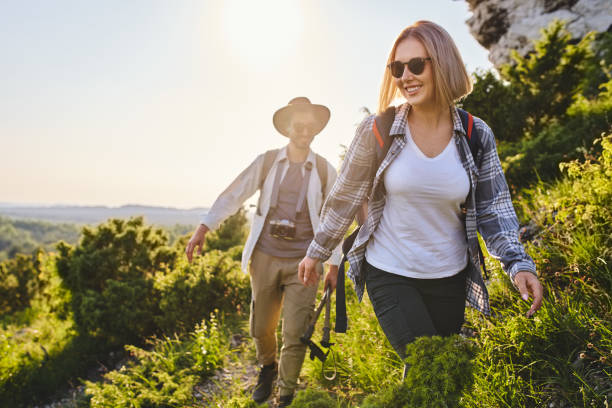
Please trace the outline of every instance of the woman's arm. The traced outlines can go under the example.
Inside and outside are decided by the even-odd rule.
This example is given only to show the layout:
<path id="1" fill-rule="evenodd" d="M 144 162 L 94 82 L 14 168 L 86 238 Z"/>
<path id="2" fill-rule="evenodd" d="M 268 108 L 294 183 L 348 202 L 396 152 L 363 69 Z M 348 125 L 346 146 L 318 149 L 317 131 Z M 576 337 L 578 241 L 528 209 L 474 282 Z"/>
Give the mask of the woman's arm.
<path id="1" fill-rule="evenodd" d="M 321 212 L 321 220 L 314 237 L 307 251 L 307 255 L 300 264 L 298 270 L 299 279 L 307 285 L 316 284 L 316 266 L 319 261 L 324 261 L 330 257 L 333 251 L 340 243 L 352 222 L 355 215 L 366 199 L 372 185 L 376 155 L 376 140 L 372 132 L 373 115 L 362 121 L 346 154 L 338 176 L 330 192 Z M 332 276 L 326 277 L 326 285 L 335 286 L 335 280 Z"/>
<path id="2" fill-rule="evenodd" d="M 540 307 L 542 299 L 542 288 L 537 278 L 535 265 L 532 259 L 525 251 L 518 238 L 518 222 L 509 191 L 496 148 L 494 136 L 490 128 L 482 120 L 476 120 L 475 125 L 479 127 L 482 145 L 478 179 L 475 193 L 478 230 L 483 238 L 489 253 L 492 257 L 499 260 L 503 269 L 520 292 L 524 300 L 528 300 L 528 294 L 533 295 L 534 301 L 528 315 L 532 314 Z"/>
<path id="3" fill-rule="evenodd" d="M 338 176 L 323 207 L 321 214 L 321 221 L 315 234 L 314 239 L 308 249 L 307 256 L 315 259 L 326 260 L 344 237 L 346 231 L 353 221 L 355 215 L 370 191 L 372 184 L 372 168 L 375 162 L 376 156 L 375 146 L 376 140 L 372 132 L 372 124 L 375 116 L 370 116 L 361 123 L 351 144 L 346 154 Z"/>

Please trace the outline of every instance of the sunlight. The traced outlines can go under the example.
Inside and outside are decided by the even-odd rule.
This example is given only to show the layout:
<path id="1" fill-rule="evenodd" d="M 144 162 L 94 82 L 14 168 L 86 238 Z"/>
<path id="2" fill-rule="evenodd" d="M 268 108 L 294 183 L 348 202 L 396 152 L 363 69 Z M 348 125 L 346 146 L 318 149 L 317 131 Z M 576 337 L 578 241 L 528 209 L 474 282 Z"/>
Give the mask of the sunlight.
<path id="1" fill-rule="evenodd" d="M 296 44 L 300 37 L 303 26 L 300 2 L 293 0 L 263 0 L 257 1 L 235 0 L 228 0 L 224 2 L 223 19 L 224 37 L 228 43 L 232 54 L 239 59 L 246 59 L 250 69 L 263 69 L 279 62 L 287 55 Z"/>

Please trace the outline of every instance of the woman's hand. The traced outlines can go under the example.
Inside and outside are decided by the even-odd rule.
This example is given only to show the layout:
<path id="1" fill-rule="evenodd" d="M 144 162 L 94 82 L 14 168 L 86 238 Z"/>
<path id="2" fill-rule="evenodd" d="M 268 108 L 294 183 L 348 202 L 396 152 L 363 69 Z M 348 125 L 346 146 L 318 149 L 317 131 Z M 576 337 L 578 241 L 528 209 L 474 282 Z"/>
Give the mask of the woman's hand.
<path id="1" fill-rule="evenodd" d="M 530 317 L 541 307 L 543 296 L 543 288 L 536 275 L 530 272 L 524 271 L 516 273 L 514 280 L 523 300 L 528 302 L 530 293 L 534 300 L 530 309 L 525 316 Z"/>
<path id="2" fill-rule="evenodd" d="M 339 269 L 338 265 L 330 265 L 328 271 L 325 276 L 324 281 L 324 291 L 329 285 L 330 289 L 330 293 L 334 291 L 335 290 L 337 285 L 338 269 Z"/>
<path id="3" fill-rule="evenodd" d="M 209 229 L 206 225 L 200 224 L 193 234 L 188 243 L 185 252 L 188 259 L 189 263 L 191 263 L 194 249 L 197 248 L 197 254 L 200 255 L 202 251 L 202 247 L 205 240 L 205 236 Z"/>
<path id="4" fill-rule="evenodd" d="M 317 266 L 320 260 L 306 256 L 300 263 L 298 267 L 298 278 L 305 286 L 309 286 L 316 285 L 318 281 L 318 277 Z"/>

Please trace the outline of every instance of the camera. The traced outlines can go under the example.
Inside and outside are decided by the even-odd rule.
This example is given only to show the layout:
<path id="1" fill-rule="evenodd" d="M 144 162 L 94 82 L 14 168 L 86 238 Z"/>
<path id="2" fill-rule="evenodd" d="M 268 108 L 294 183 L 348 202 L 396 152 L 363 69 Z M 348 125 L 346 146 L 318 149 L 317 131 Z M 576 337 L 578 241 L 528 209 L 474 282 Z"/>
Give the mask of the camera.
<path id="1" fill-rule="evenodd" d="M 289 220 L 283 219 L 281 220 L 273 220 L 269 221 L 270 227 L 270 232 L 273 237 L 278 239 L 289 240 L 294 240 L 296 233 L 296 227 L 294 223 Z"/>

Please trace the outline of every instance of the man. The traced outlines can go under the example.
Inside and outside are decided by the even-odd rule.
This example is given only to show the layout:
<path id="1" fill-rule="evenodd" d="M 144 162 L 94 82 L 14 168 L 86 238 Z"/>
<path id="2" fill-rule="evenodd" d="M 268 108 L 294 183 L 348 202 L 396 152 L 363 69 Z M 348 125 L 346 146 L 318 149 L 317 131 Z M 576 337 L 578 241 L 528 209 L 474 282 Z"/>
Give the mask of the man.
<path id="1" fill-rule="evenodd" d="M 259 155 L 252 164 L 243 171 L 217 199 L 192 236 L 186 248 L 186 254 L 190 262 L 195 248 L 200 253 L 207 232 L 218 227 L 223 220 L 238 210 L 257 190 L 261 190 L 257 209 L 243 253 L 242 270 L 250 273 L 252 293 L 250 317 L 250 331 L 255 343 L 258 361 L 262 367 L 252 397 L 259 404 L 271 396 L 274 379 L 279 375 L 279 407 L 285 407 L 291 403 L 307 347 L 300 342 L 314 310 L 317 286 L 306 287 L 298 279 L 298 264 L 304 256 L 318 226 L 321 207 L 336 178 L 336 171 L 330 163 L 310 150 L 314 136 L 324 129 L 331 114 L 326 106 L 312 104 L 305 96 L 291 99 L 288 105 L 275 112 L 273 122 L 276 130 L 290 140 L 286 147 Z M 279 363 L 276 362 L 276 330 L 282 305 L 283 311 L 282 337 L 283 341 Z M 337 247 L 329 263 L 330 267 L 325 280 L 328 286 L 328 277 L 335 277 L 340 259 L 340 251 Z M 319 268 L 319 279 L 323 271 Z"/>

